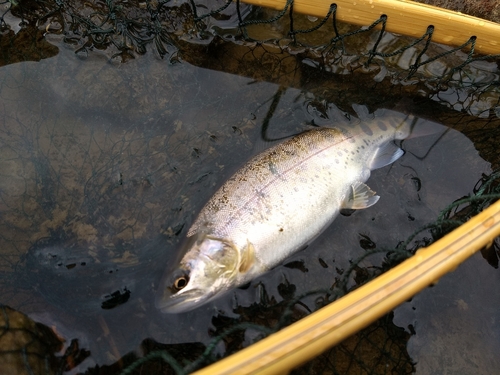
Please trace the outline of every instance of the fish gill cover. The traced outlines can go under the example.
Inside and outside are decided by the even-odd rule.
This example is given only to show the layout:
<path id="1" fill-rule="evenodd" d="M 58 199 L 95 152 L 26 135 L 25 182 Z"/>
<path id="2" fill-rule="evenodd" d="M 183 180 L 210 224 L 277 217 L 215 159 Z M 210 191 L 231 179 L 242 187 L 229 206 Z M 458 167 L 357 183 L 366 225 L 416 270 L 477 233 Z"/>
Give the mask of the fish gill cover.
<path id="1" fill-rule="evenodd" d="M 280 12 L 229 1 L 0 1 L 0 238 L 1 300 L 2 306 L 0 325 L 0 368 L 16 373 L 61 374 L 72 371 L 88 374 L 187 373 L 224 357 L 287 325 L 384 272 L 459 225 L 499 197 L 498 183 L 500 126 L 497 56 L 474 55 L 474 39 L 465 42 L 464 49 L 432 44 L 432 26 L 417 40 L 384 32 L 385 16 L 362 28 L 337 22 L 335 4 L 322 20 L 294 13 L 292 1 Z M 227 177 L 256 151 L 298 132 L 333 121 L 357 120 L 352 104 L 362 104 L 368 113 L 380 108 L 398 109 L 445 125 L 452 129 L 441 137 L 403 144 L 407 154 L 398 163 L 375 174 L 370 182 L 382 197 L 373 210 L 338 219 L 329 233 L 273 271 L 216 304 L 188 314 L 167 317 L 154 309 L 153 296 L 160 276 L 202 204 Z M 456 325 L 476 327 L 474 317 L 498 309 L 487 277 L 473 289 L 475 277 L 458 281 L 434 297 L 418 297 L 294 372 L 299 373 L 409 373 L 430 370 L 444 372 L 446 356 L 463 372 L 466 367 L 496 369 L 494 334 L 482 331 L 481 338 L 455 332 Z M 498 240 L 481 253 L 491 266 L 476 273 L 498 275 Z M 445 306 L 431 317 L 422 313 L 428 306 Z M 490 312 L 481 322 L 495 320 L 496 312 Z M 473 299 L 487 289 L 489 298 Z M 441 331 L 432 326 L 441 316 Z M 441 359 L 433 364 L 433 350 Z M 459 346 L 474 341 L 474 348 Z M 466 323 L 456 317 L 470 317 Z"/>

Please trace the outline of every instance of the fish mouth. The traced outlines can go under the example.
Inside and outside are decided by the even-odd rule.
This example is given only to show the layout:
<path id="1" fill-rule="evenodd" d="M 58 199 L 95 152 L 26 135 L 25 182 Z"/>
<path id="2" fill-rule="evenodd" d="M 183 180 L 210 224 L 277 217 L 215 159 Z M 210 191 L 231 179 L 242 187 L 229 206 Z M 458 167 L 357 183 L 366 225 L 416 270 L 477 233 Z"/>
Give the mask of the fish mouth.
<path id="1" fill-rule="evenodd" d="M 155 303 L 156 308 L 160 310 L 163 313 L 180 313 L 189 311 L 194 309 L 209 301 L 213 297 L 213 293 L 206 292 L 200 289 L 191 289 L 175 294 L 166 295 L 164 294 L 158 294 Z"/>

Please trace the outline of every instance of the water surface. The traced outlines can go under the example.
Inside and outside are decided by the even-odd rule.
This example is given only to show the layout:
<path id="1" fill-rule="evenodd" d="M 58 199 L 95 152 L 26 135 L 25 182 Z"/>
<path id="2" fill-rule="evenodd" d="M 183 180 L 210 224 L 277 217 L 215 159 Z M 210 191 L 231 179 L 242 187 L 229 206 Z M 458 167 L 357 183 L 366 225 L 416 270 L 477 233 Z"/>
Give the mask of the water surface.
<path id="1" fill-rule="evenodd" d="M 60 37 L 48 35 L 47 40 L 59 49 L 56 56 L 36 62 L 20 62 L 0 67 L 0 235 L 1 301 L 50 326 L 67 339 L 78 338 L 81 346 L 90 350 L 92 355 L 79 366 L 82 371 L 94 365 L 112 364 L 150 339 L 163 344 L 209 344 L 216 335 L 237 322 L 248 321 L 271 327 L 276 323 L 284 306 L 279 304 L 308 291 L 329 289 L 358 258 L 371 248 L 393 249 L 419 228 L 435 220 L 440 211 L 455 200 L 471 193 L 483 174 L 491 171 L 490 163 L 481 157 L 469 138 L 455 130 L 403 142 L 406 154 L 394 164 L 374 172 L 367 184 L 382 197 L 375 206 L 338 219 L 315 242 L 248 286 L 191 312 L 175 315 L 161 314 L 154 306 L 154 295 L 161 274 L 176 255 L 177 246 L 199 209 L 225 179 L 250 157 L 282 137 L 293 135 L 325 120 L 320 118 L 328 106 L 353 115 L 352 104 L 369 105 L 370 112 L 388 103 L 381 97 L 397 98 L 400 88 L 381 85 L 379 89 L 360 90 L 363 72 L 320 85 L 317 75 L 303 76 L 289 87 L 248 77 L 192 65 L 187 60 L 174 64 L 151 52 L 122 64 L 97 50 L 82 57 Z M 410 357 L 417 362 L 416 373 L 425 374 L 439 372 L 492 373 L 500 366 L 495 355 L 500 345 L 496 327 L 500 311 L 494 288 L 500 274 L 477 254 L 457 270 L 395 311 L 395 323 L 411 334 L 407 349 Z M 448 114 L 446 126 L 455 127 L 461 117 L 445 106 L 440 112 L 428 100 L 417 108 L 430 121 L 442 122 Z M 229 352 L 258 338 L 258 332 L 250 332 L 218 343 L 215 353 Z M 316 309 L 317 295 L 294 307 L 297 318 Z M 477 97 L 464 121 L 478 116 L 484 97 Z M 383 255 L 371 256 L 359 264 L 366 268 L 381 265 Z M 445 97 L 458 110 L 464 101 L 451 99 L 463 91 L 450 88 Z M 328 95 L 337 83 L 346 94 L 335 101 Z"/>

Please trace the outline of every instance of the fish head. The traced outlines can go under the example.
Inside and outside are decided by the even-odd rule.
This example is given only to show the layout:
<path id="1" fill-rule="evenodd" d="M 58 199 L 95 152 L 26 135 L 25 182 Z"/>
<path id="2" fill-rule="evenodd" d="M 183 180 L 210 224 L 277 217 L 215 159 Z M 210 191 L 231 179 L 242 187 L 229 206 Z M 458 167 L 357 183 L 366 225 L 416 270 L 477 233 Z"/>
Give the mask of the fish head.
<path id="1" fill-rule="evenodd" d="M 188 311 L 208 302 L 233 287 L 237 276 L 240 259 L 238 251 L 232 243 L 203 233 L 199 233 L 189 237 L 182 252 L 184 256 L 174 269 L 167 272 L 160 283 L 156 298 L 156 307 L 165 313 L 176 313 Z"/>

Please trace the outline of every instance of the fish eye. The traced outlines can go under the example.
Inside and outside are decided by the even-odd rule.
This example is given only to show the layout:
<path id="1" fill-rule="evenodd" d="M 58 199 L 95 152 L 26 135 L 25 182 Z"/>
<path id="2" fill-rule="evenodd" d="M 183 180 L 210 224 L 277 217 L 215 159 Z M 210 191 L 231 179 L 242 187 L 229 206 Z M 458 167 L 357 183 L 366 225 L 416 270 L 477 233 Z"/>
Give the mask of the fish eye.
<path id="1" fill-rule="evenodd" d="M 179 291 L 186 287 L 189 281 L 189 277 L 185 275 L 183 275 L 175 280 L 173 285 L 175 290 Z"/>

